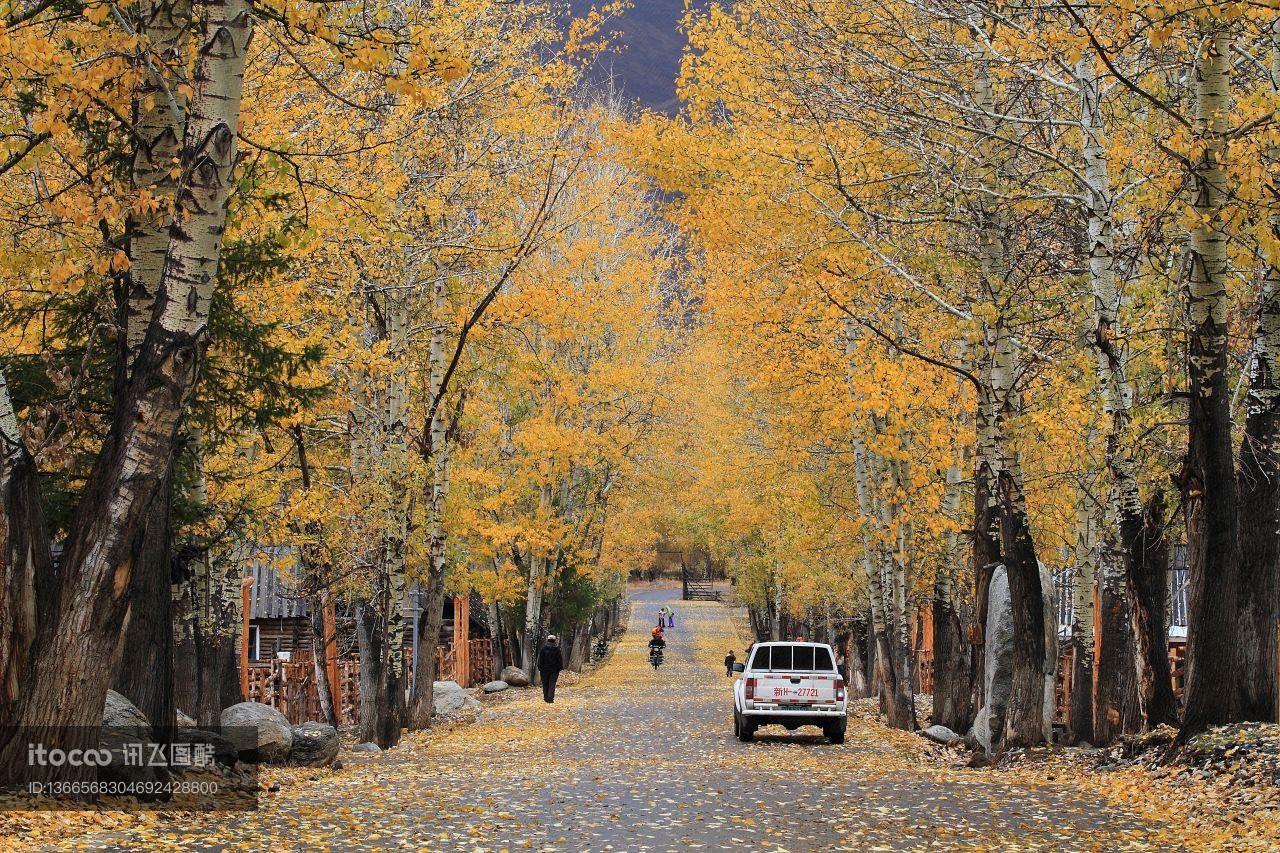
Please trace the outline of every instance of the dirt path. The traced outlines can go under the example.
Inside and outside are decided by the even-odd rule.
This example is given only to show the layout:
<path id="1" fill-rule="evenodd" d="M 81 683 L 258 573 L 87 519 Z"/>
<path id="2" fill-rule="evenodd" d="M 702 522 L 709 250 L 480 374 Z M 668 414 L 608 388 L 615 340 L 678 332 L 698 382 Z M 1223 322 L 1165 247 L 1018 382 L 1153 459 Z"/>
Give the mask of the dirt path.
<path id="1" fill-rule="evenodd" d="M 258 812 L 179 822 L 157 819 L 145 827 L 68 845 L 80 849 L 282 849 L 617 850 L 727 849 L 748 846 L 791 851 L 834 849 L 1103 849 L 1161 847 L 1157 830 L 1068 788 L 1016 788 L 995 774 L 927 767 L 913 758 L 916 738 L 852 719 L 847 744 L 831 747 L 817 737 L 766 730 L 753 745 L 731 738 L 731 689 L 720 662 L 729 647 L 743 655 L 728 607 L 713 603 L 680 603 L 677 590 L 652 590 L 633 596 L 631 628 L 605 667 L 547 704 L 531 689 L 476 724 L 445 735 L 410 737 L 396 749 L 341 772 L 319 771 L 276 794 L 267 794 Z M 676 608 L 676 628 L 668 633 L 667 663 L 656 673 L 646 664 L 647 632 L 663 602 Z"/>

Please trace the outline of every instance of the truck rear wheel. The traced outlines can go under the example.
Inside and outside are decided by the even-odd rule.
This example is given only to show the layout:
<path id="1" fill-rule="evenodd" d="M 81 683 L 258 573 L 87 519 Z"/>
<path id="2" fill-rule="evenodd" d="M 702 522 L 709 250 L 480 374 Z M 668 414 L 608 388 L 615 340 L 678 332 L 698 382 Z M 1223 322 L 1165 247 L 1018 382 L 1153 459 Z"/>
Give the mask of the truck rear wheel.
<path id="1" fill-rule="evenodd" d="M 756 729 L 756 725 L 745 718 L 745 716 L 735 711 L 734 719 L 735 727 L 735 734 L 740 741 L 747 743 L 752 742 Z"/>
<path id="2" fill-rule="evenodd" d="M 847 717 L 842 717 L 828 723 L 823 726 L 825 736 L 831 744 L 843 744 L 845 740 L 845 736 L 847 728 Z"/>

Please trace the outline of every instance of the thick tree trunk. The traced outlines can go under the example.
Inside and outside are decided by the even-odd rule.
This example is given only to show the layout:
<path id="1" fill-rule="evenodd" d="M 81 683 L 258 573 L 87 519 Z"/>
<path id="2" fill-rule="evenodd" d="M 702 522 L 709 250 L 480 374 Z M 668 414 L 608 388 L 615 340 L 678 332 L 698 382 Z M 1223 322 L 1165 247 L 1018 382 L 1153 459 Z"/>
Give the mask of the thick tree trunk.
<path id="1" fill-rule="evenodd" d="M 1280 260 L 1272 256 L 1266 266 L 1256 311 L 1255 330 L 1250 364 L 1245 431 L 1241 446 L 1239 470 L 1240 608 L 1238 651 L 1240 719 L 1256 721 L 1277 721 L 1277 629 L 1280 625 Z M 1280 22 L 1272 23 L 1271 79 L 1273 92 L 1280 91 Z M 1269 220 L 1273 239 L 1280 236 L 1280 214 Z M 1280 158 L 1280 148 L 1269 151 L 1272 169 Z"/>
<path id="2" fill-rule="evenodd" d="M 172 730 L 175 720 L 173 665 L 175 624 L 173 616 L 174 589 L 171 567 L 171 505 L 173 490 L 173 466 L 172 460 L 146 519 L 146 530 L 136 557 L 131 582 L 129 616 L 111 686 L 141 710 L 155 729 Z"/>
<path id="3" fill-rule="evenodd" d="M 858 624 L 851 630 L 846 658 L 848 669 L 849 682 L 847 686 L 849 699 L 857 699 L 864 698 L 870 695 L 866 669 L 860 639 L 865 636 L 865 630 Z"/>
<path id="4" fill-rule="evenodd" d="M 321 721 L 336 727 L 341 724 L 334 701 L 336 685 L 331 684 L 328 669 L 327 648 L 328 632 L 324 613 L 326 605 L 325 597 L 321 595 L 312 595 L 309 600 L 311 631 L 311 644 L 313 660 L 313 671 L 320 708 Z"/>
<path id="5" fill-rule="evenodd" d="M 57 605 L 54 570 L 37 467 L 22 438 L 5 375 L 0 370 L 0 547 L 0 582 L 0 665 L 0 724 L 9 724 L 16 718 L 38 637 L 44 633 L 44 622 L 54 614 Z"/>
<path id="6" fill-rule="evenodd" d="M 955 561 L 961 557 L 958 537 L 951 534 L 944 564 L 936 571 L 932 607 L 933 654 L 932 671 L 934 689 L 932 722 L 946 726 L 954 731 L 967 731 L 972 724 L 970 651 L 955 600 Z M 954 466 L 947 471 L 946 515 L 953 518 L 958 514 L 960 499 L 960 469 Z"/>
<path id="7" fill-rule="evenodd" d="M 1094 319 L 1093 344 L 1100 395 L 1109 421 L 1106 442 L 1106 460 L 1111 479 L 1107 511 L 1116 541 L 1107 542 L 1102 549 L 1099 583 L 1100 627 L 1100 656 L 1096 663 L 1097 705 L 1093 736 L 1102 744 L 1143 727 L 1138 692 L 1138 661 L 1127 578 L 1136 559 L 1142 520 L 1138 484 L 1130 450 L 1124 443 L 1131 417 L 1132 393 L 1127 376 L 1128 366 L 1124 332 L 1119 319 L 1120 297 L 1116 281 L 1112 212 L 1113 200 L 1096 56 L 1088 51 L 1076 62 L 1075 73 L 1080 99 L 1080 122 L 1082 130 L 1088 255 Z"/>
<path id="8" fill-rule="evenodd" d="M 1189 407 L 1188 451 L 1180 478 L 1188 545 L 1191 590 L 1186 707 L 1180 737 L 1183 741 L 1208 726 L 1238 719 L 1236 631 L 1240 612 L 1238 597 L 1239 552 L 1237 502 L 1228 375 L 1227 296 L 1228 260 L 1225 208 L 1228 195 L 1226 164 L 1230 98 L 1231 36 L 1228 23 L 1205 13 L 1205 43 L 1196 61 L 1196 134 L 1203 147 L 1189 174 L 1196 224 L 1190 229 L 1187 278 Z"/>
<path id="9" fill-rule="evenodd" d="M 1095 562 L 1097 557 L 1096 515 L 1089 495 L 1085 494 L 1079 498 L 1077 506 L 1077 539 L 1072 570 L 1072 616 L 1071 641 L 1073 650 L 1069 718 L 1071 743 L 1094 743 L 1094 666 L 1095 644 L 1094 624 L 1095 602 Z"/>
<path id="10" fill-rule="evenodd" d="M 175 562 L 174 612 L 178 619 L 174 629 L 174 704 L 203 726 L 218 725 L 222 709 L 240 701 L 239 660 L 236 651 L 236 640 L 242 625 L 242 573 L 240 559 L 231 557 L 215 561 L 208 555 L 189 550 L 179 552 Z"/>
<path id="11" fill-rule="evenodd" d="M 1134 602 L 1134 616 L 1141 670 L 1139 691 L 1148 727 L 1163 724 L 1177 725 L 1177 703 L 1173 691 L 1168 653 L 1169 553 L 1165 535 L 1166 518 L 1164 492 L 1157 490 L 1148 500 L 1144 514 L 1144 523 L 1137 550 L 1141 557 L 1130 577 L 1131 595 Z"/>
<path id="12" fill-rule="evenodd" d="M 971 708 L 975 712 L 987 703 L 984 691 L 985 655 L 984 640 L 987 628 L 990 583 L 995 566 L 1000 564 L 1002 559 L 999 535 L 999 515 L 996 509 L 996 498 L 994 466 L 983 454 L 983 446 L 993 418 L 990 393 L 979 393 L 975 423 L 975 446 L 978 452 L 974 473 L 974 497 L 971 551 L 971 570 L 974 581 L 974 627 L 970 649 L 971 697 Z"/>
<path id="13" fill-rule="evenodd" d="M 1275 357 L 1280 354 L 1280 289 L 1272 274 L 1268 276 L 1259 310 L 1259 331 L 1255 341 L 1245 433 L 1240 450 L 1239 498 L 1240 552 L 1238 643 L 1240 720 L 1273 721 L 1276 717 L 1277 628 L 1280 624 L 1280 441 L 1280 383 L 1277 379 Z"/>
<path id="14" fill-rule="evenodd" d="M 234 161 L 245 58 L 252 22 L 247 0 L 207 0 L 201 3 L 201 45 L 193 79 L 194 87 L 182 153 L 182 175 L 156 309 L 101 452 L 89 476 L 70 526 L 60 574 L 57 612 L 34 646 L 40 653 L 24 661 L 4 661 L 7 672 L 16 666 L 24 688 L 4 722 L 19 726 L 0 737 L 0 783 L 8 780 L 22 765 L 27 738 L 64 748 L 84 748 L 93 742 L 127 613 L 133 561 L 152 503 L 164 477 L 196 380 L 208 338 L 207 328 Z M 85 781 L 94 769 L 65 767 L 54 776 L 65 781 Z"/>
<path id="15" fill-rule="evenodd" d="M 1000 492 L 1002 542 L 1009 579 L 1013 618 L 1013 676 L 1002 747 L 1033 746 L 1044 742 L 1048 738 L 1046 714 L 1046 618 L 1041 577 L 1027 521 L 1024 501 L 1015 471 L 1000 471 L 998 486 Z"/>
<path id="16" fill-rule="evenodd" d="M 1099 606 L 1100 654 L 1097 664 L 1097 687 L 1094 737 L 1097 744 L 1109 744 L 1121 735 L 1138 731 L 1142 728 L 1142 713 L 1139 705 L 1138 660 L 1129 587 L 1124 564 L 1132 554 L 1122 554 L 1106 547 L 1102 556 L 1102 576 L 1099 585 Z M 1126 518 L 1120 535 L 1122 540 L 1138 541 L 1131 528 L 1133 519 Z"/>
<path id="17" fill-rule="evenodd" d="M 434 277 L 432 294 L 432 314 L 435 319 L 429 343 L 428 361 L 429 365 L 428 392 L 430 421 L 426 424 L 424 461 L 431 473 L 426 489 L 426 502 L 431 526 L 428 547 L 428 567 L 426 617 L 420 626 L 422 632 L 417 639 L 419 662 L 412 687 L 409 712 L 410 726 L 416 729 L 429 726 L 434 709 L 434 682 L 437 676 L 436 665 L 445 596 L 446 548 L 447 530 L 444 523 L 444 510 L 449 486 L 450 432 L 440 401 L 444 391 L 446 324 L 444 320 L 448 306 L 448 277 L 441 271 Z"/>
<path id="18" fill-rule="evenodd" d="M 971 694 L 970 651 L 965 639 L 961 621 L 952 601 L 935 597 L 933 604 L 933 670 L 934 688 L 932 721 L 957 731 L 965 731 L 972 725 Z"/>
<path id="19" fill-rule="evenodd" d="M 418 658 L 415 668 L 409 719 L 411 728 L 418 729 L 429 726 L 434 709 L 434 683 L 438 677 L 438 654 L 446 593 L 443 571 L 443 560 L 438 571 L 432 568 L 427 583 L 427 592 L 419 625 L 418 648 Z"/>
<path id="20" fill-rule="evenodd" d="M 186 0 L 142 4 L 136 29 L 147 38 L 148 51 L 140 61 L 143 75 L 134 99 L 133 155 L 131 185 L 134 192 L 146 192 L 158 201 L 158 210 L 146 216 L 132 216 L 128 225 L 129 256 L 128 291 L 121 303 L 123 331 L 117 377 L 117 396 L 121 396 L 147 333 L 161 285 L 177 185 L 172 166 L 181 154 L 187 104 L 179 73 L 183 67 L 182 48 L 190 34 L 191 4 Z M 172 458 L 149 510 L 130 581 L 128 622 L 113 680 L 113 689 L 130 699 L 156 728 L 171 729 L 174 723 L 173 629 L 171 559 L 174 462 Z"/>
<path id="21" fill-rule="evenodd" d="M 359 603 L 356 609 L 357 642 L 360 662 L 360 741 L 376 743 L 385 750 L 398 742 L 404 715 L 404 693 L 400 667 L 393 665 L 394 657 L 402 657 L 402 648 L 391 646 L 386 628 L 390 620 L 379 609 L 388 606 L 389 596 L 385 586 L 373 599 Z"/>

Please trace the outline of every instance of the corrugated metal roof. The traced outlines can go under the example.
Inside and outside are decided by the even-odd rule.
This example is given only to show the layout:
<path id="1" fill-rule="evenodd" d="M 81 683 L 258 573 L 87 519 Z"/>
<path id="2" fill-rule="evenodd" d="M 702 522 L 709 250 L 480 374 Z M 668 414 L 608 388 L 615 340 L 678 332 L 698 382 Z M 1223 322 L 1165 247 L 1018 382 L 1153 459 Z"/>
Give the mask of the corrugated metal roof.
<path id="1" fill-rule="evenodd" d="M 307 599 L 297 593 L 296 585 L 288 582 L 282 577 L 281 568 L 286 577 L 295 574 L 297 563 L 297 551 L 291 546 L 275 546 L 258 550 L 260 555 L 245 564 L 245 574 L 253 579 L 250 596 L 250 619 L 261 619 L 302 618 L 310 615 Z M 416 583 L 406 593 L 401 610 L 404 616 L 411 619 L 416 608 Z"/>
<path id="2" fill-rule="evenodd" d="M 265 548 L 266 554 L 246 564 L 245 573 L 253 579 L 250 596 L 250 619 L 269 619 L 305 617 L 309 612 L 304 598 L 297 595 L 295 586 L 282 580 L 278 565 L 291 569 L 296 566 L 296 551 L 290 547 Z"/>

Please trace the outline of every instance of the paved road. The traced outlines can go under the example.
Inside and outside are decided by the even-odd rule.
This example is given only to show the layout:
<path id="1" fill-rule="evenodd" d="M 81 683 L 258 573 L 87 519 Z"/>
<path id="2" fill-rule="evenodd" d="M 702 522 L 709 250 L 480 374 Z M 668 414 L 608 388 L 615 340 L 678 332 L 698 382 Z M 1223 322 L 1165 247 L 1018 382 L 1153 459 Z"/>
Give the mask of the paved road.
<path id="1" fill-rule="evenodd" d="M 716 603 L 681 603 L 673 590 L 652 590 L 633 596 L 631 627 L 606 666 L 545 705 L 533 690 L 502 706 L 479 723 L 445 735 L 412 738 L 374 761 L 336 773 L 326 771 L 272 796 L 258 812 L 190 823 L 150 825 L 144 833 L 98 838 L 97 847 L 153 849 L 175 845 L 205 849 L 428 848 L 459 850 L 669 850 L 753 847 L 790 851 L 839 849 L 1113 849 L 1123 846 L 1161 846 L 1153 830 L 1074 791 L 1015 788 L 996 774 L 928 767 L 913 759 L 914 740 L 852 719 L 847 744 L 831 747 L 815 734 L 764 731 L 755 744 L 740 744 L 731 737 L 730 685 L 719 662 L 730 647 L 743 654 L 729 608 Z M 666 664 L 656 673 L 646 664 L 645 643 L 661 603 L 676 608 L 676 628 L 670 632 Z"/>

